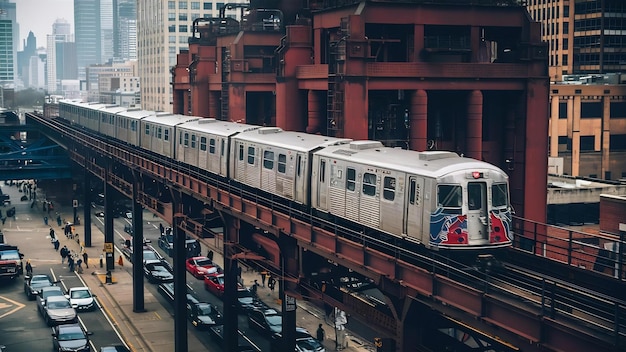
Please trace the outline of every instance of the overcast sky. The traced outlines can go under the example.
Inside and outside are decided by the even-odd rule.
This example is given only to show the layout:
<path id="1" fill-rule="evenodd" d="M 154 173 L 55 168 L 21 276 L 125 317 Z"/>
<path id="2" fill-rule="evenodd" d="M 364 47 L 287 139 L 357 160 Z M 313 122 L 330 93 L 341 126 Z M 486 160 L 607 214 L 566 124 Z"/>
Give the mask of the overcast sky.
<path id="1" fill-rule="evenodd" d="M 29 31 L 33 32 L 37 41 L 37 47 L 46 47 L 46 35 L 52 34 L 52 26 L 58 17 L 67 20 L 71 26 L 71 33 L 75 34 L 73 8 L 73 0 L 11 0 L 16 3 L 17 19 L 19 26 L 20 33 L 19 40 L 19 50 L 23 50 L 23 42 L 28 36 Z"/>

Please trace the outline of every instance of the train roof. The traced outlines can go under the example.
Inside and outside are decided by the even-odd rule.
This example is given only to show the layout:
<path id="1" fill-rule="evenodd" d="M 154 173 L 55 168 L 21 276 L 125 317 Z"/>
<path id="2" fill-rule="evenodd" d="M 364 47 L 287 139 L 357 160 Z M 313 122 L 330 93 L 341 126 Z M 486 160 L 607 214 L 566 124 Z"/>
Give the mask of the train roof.
<path id="1" fill-rule="evenodd" d="M 318 148 L 332 145 L 349 143 L 351 139 L 340 138 L 317 135 L 291 131 L 285 131 L 277 127 L 262 127 L 252 131 L 243 132 L 232 138 L 241 140 L 293 150 L 307 152 Z"/>
<path id="2" fill-rule="evenodd" d="M 174 114 L 163 112 L 158 112 L 155 114 L 147 117 L 141 120 L 143 121 L 155 123 L 168 126 L 175 126 L 187 122 L 199 119 L 199 117 L 183 115 L 179 114 Z"/>
<path id="3" fill-rule="evenodd" d="M 259 128 L 262 126 L 259 126 L 219 120 L 212 118 L 202 118 L 181 124 L 178 128 L 193 131 L 212 134 L 220 136 L 230 136 L 242 132 L 254 130 Z"/>
<path id="4" fill-rule="evenodd" d="M 100 112 L 103 112 L 112 114 L 116 114 L 127 110 L 127 108 L 119 106 L 115 106 L 107 105 L 102 108 L 99 109 Z"/>
<path id="5" fill-rule="evenodd" d="M 462 157 L 453 152 L 445 151 L 428 151 L 420 152 L 396 148 L 384 147 L 381 142 L 369 141 L 354 141 L 348 144 L 327 147 L 315 153 L 332 159 L 343 160 L 393 170 L 422 175 L 434 178 L 441 177 L 454 172 L 471 169 L 496 171 L 501 174 L 505 174 L 502 170 L 495 166 L 485 162 L 470 158 Z"/>
<path id="6" fill-rule="evenodd" d="M 156 112 L 135 108 L 130 108 L 125 111 L 117 113 L 120 116 L 135 119 L 139 119 L 153 115 Z"/>

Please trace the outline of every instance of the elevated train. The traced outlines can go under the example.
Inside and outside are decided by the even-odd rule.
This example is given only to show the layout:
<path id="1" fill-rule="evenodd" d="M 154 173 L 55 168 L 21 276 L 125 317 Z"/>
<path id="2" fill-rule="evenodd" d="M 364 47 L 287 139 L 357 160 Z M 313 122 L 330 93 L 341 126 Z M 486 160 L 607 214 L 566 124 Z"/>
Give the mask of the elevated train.
<path id="1" fill-rule="evenodd" d="M 433 250 L 482 250 L 511 246 L 513 238 L 511 226 L 512 218 L 507 173 L 493 165 L 445 151 L 429 151 L 421 152 L 385 147 L 378 141 L 359 141 L 288 131 L 275 127 L 264 127 L 205 118 L 65 100 L 59 103 L 59 116 L 74 124 L 210 173 L 294 202 L 318 214 L 332 216 L 417 243 Z"/>

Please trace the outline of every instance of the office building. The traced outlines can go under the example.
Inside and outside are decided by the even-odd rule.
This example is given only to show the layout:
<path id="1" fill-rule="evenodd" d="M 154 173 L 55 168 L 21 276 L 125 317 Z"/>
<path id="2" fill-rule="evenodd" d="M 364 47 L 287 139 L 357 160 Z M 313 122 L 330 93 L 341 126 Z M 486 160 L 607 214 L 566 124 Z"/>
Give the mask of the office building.
<path id="1" fill-rule="evenodd" d="M 5 0 L 0 0 L 0 85 L 7 87 L 14 87 L 18 72 L 17 69 L 17 52 L 19 41 L 19 28 L 16 19 L 16 4 Z"/>
<path id="2" fill-rule="evenodd" d="M 114 23 L 114 57 L 121 59 L 128 59 L 132 60 L 137 59 L 137 23 L 136 0 L 114 0 L 113 7 L 115 12 L 113 17 Z"/>
<path id="3" fill-rule="evenodd" d="M 52 94 L 61 90 L 61 80 L 74 80 L 78 78 L 78 69 L 76 45 L 71 34 L 71 27 L 67 20 L 63 19 L 57 19 L 52 27 L 52 34 L 47 36 L 46 47 L 46 88 L 48 93 Z"/>
<path id="4" fill-rule="evenodd" d="M 176 55 L 182 50 L 188 49 L 188 40 L 191 34 L 194 20 L 201 17 L 220 17 L 220 8 L 225 2 L 179 0 L 175 1 L 137 0 L 137 27 L 139 71 L 141 82 L 141 95 L 142 107 L 149 110 L 172 111 L 172 90 L 170 69 L 176 65 Z M 238 0 L 226 2 L 233 8 L 224 11 L 224 17 L 230 17 L 241 18 L 242 9 L 237 7 L 236 3 L 247 4 L 248 1 Z"/>

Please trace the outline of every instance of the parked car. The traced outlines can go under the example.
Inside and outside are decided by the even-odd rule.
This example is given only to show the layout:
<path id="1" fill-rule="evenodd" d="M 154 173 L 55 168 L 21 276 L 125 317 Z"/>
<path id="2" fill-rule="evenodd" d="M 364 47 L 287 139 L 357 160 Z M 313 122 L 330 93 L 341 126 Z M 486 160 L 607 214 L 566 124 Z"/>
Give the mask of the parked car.
<path id="1" fill-rule="evenodd" d="M 217 325 L 222 323 L 222 316 L 215 306 L 209 303 L 205 302 L 192 302 L 188 301 L 187 306 L 188 319 L 191 321 L 192 325 L 198 329 L 207 329 L 212 326 Z"/>
<path id="2" fill-rule="evenodd" d="M 123 345 L 111 345 L 109 346 L 104 346 L 100 347 L 100 352 L 130 352 L 130 349 Z"/>
<path id="3" fill-rule="evenodd" d="M 212 293 L 218 297 L 222 297 L 224 293 L 224 274 L 217 273 L 217 269 L 214 273 L 207 273 L 204 278 L 204 286 L 206 290 Z"/>
<path id="4" fill-rule="evenodd" d="M 173 282 L 169 282 L 167 283 L 160 284 L 159 283 L 158 290 L 161 294 L 165 298 L 171 303 L 173 304 L 174 298 L 174 286 Z M 187 294 L 190 295 L 192 291 L 193 292 L 191 288 L 187 285 Z M 196 302 L 200 302 L 197 300 L 196 298 Z M 188 298 L 188 303 L 189 301 L 189 296 Z"/>
<path id="5" fill-rule="evenodd" d="M 78 323 L 74 324 L 58 325 L 53 328 L 52 337 L 52 342 L 53 350 L 60 352 L 70 351 L 81 352 L 90 352 L 89 336 L 93 334 L 84 330 Z"/>
<path id="6" fill-rule="evenodd" d="M 199 279 L 203 279 L 205 275 L 209 272 L 211 268 L 217 268 L 218 272 L 222 271 L 220 267 L 212 261 L 206 257 L 202 256 L 193 257 L 186 260 L 186 270 L 192 274 L 195 278 Z"/>
<path id="7" fill-rule="evenodd" d="M 256 309 L 257 310 L 263 310 L 269 307 L 248 289 L 242 286 L 238 286 L 237 297 L 237 305 L 240 311 L 245 312 L 251 311 Z"/>
<path id="8" fill-rule="evenodd" d="M 38 299 L 38 308 L 39 312 L 43 315 L 43 309 L 45 301 L 46 298 L 54 296 L 60 296 L 64 297 L 65 295 L 62 288 L 58 286 L 54 285 L 56 286 L 52 286 L 44 287 L 39 290 Z"/>
<path id="9" fill-rule="evenodd" d="M 248 312 L 248 323 L 249 327 L 258 331 L 265 336 L 270 337 L 276 334 L 280 334 L 282 330 L 282 317 L 279 312 L 272 308 L 268 308 L 264 309 L 254 309 Z"/>
<path id="10" fill-rule="evenodd" d="M 91 311 L 96 309 L 97 307 L 95 299 L 96 296 L 92 294 L 88 287 L 73 287 L 75 288 L 70 288 L 66 297 L 69 300 L 72 307 L 79 311 Z"/>
<path id="11" fill-rule="evenodd" d="M 39 274 L 32 276 L 25 276 L 24 285 L 24 291 L 27 296 L 29 300 L 34 300 L 37 295 L 38 295 L 40 290 L 44 287 L 52 286 L 55 284 L 48 274 Z"/>
<path id="12" fill-rule="evenodd" d="M 325 352 L 324 346 L 305 329 L 300 327 L 296 327 L 296 343 L 295 352 Z"/>
<path id="13" fill-rule="evenodd" d="M 43 306 L 43 316 L 45 321 L 49 326 L 62 324 L 75 323 L 77 322 L 77 314 L 75 309 L 71 305 L 69 301 L 66 297 L 53 296 L 45 299 Z"/>
<path id="14" fill-rule="evenodd" d="M 154 283 L 159 284 L 161 283 L 172 282 L 174 278 L 172 269 L 168 262 L 164 260 L 148 260 L 150 261 L 145 261 L 143 266 L 144 270 L 144 274 L 150 283 Z"/>

